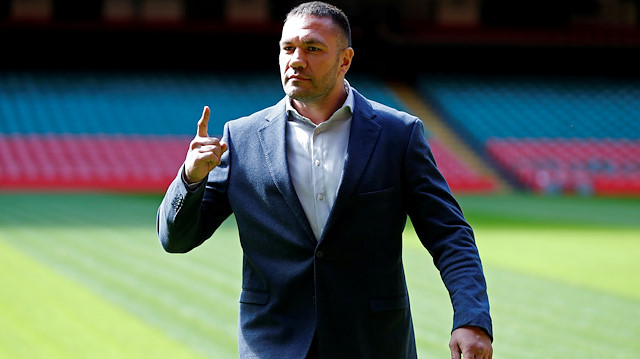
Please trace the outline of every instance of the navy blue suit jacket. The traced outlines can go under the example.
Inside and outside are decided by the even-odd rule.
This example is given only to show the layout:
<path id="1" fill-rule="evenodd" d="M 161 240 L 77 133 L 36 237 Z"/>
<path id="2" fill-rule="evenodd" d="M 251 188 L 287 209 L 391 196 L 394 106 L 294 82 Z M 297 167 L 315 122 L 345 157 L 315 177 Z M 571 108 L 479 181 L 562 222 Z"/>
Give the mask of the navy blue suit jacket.
<path id="1" fill-rule="evenodd" d="M 226 124 L 223 138 L 229 145 L 221 164 L 210 173 L 207 184 L 192 192 L 188 191 L 178 175 L 167 191 L 158 212 L 158 234 L 165 250 L 171 252 L 188 252 L 209 238 L 220 224 L 233 213 L 237 222 L 243 254 L 243 277 L 240 297 L 239 348 L 241 358 L 304 358 L 316 332 L 320 358 L 417 358 L 408 294 L 402 262 L 402 235 L 408 214 L 422 243 L 430 253 L 450 294 L 454 310 L 453 328 L 468 325 L 479 326 L 492 335 L 485 280 L 473 234 L 447 184 L 437 168 L 425 138 L 422 122 L 418 118 L 371 101 L 355 92 L 355 108 L 342 182 L 331 214 L 321 239 L 316 240 L 289 177 L 285 138 L 287 118 L 284 99 L 274 106 Z"/>

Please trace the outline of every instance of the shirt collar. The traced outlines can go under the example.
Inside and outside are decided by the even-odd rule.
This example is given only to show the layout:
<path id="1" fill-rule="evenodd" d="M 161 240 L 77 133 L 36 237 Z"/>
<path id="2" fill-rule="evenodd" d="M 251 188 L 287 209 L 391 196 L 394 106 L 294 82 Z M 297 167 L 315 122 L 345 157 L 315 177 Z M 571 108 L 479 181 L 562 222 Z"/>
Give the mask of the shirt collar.
<path id="1" fill-rule="evenodd" d="M 327 122 L 329 121 L 343 119 L 343 120 L 350 119 L 353 113 L 355 102 L 354 97 L 353 90 L 346 78 L 344 81 L 344 85 L 347 92 L 347 97 L 343 105 L 329 118 Z M 299 114 L 297 110 L 293 106 L 291 103 L 291 98 L 288 98 L 286 102 L 286 111 L 289 116 L 288 117 L 289 120 L 295 120 L 307 122 L 312 123 L 309 119 Z"/>

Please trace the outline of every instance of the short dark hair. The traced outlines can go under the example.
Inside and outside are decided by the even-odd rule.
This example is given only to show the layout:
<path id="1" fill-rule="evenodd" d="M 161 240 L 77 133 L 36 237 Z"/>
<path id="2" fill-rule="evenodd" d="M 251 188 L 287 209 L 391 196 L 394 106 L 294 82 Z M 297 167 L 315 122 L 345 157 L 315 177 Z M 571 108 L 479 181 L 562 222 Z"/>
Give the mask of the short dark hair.
<path id="1" fill-rule="evenodd" d="M 346 15 L 342 10 L 335 6 L 321 1 L 313 1 L 300 4 L 291 10 L 286 16 L 285 23 L 291 18 L 297 16 L 303 16 L 307 15 L 321 17 L 330 17 L 343 33 L 347 41 L 347 46 L 352 47 L 351 33 L 351 29 L 349 21 Z"/>

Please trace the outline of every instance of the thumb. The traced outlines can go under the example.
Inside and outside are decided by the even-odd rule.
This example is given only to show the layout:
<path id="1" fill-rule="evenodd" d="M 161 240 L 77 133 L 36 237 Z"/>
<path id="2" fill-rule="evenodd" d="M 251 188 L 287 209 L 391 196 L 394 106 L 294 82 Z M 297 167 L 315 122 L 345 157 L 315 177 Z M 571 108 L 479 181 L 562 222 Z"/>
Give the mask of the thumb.
<path id="1" fill-rule="evenodd" d="M 208 137 L 208 125 L 210 113 L 210 110 L 208 106 L 205 106 L 201 117 L 197 125 L 198 126 L 197 131 L 197 135 L 200 137 Z"/>

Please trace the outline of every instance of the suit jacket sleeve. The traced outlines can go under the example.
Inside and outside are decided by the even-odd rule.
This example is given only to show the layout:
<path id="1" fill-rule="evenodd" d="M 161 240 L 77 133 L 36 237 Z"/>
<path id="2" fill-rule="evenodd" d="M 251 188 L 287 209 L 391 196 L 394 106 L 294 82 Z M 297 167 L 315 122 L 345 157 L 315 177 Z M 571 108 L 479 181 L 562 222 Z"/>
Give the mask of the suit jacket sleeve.
<path id="1" fill-rule="evenodd" d="M 445 180 L 436 167 L 436 163 L 424 136 L 424 129 L 421 121 L 417 120 L 414 125 L 406 156 L 405 175 L 408 190 L 404 193 L 408 212 L 420 241 L 431 254 L 435 264 L 450 295 L 454 311 L 453 329 L 468 325 L 483 328 L 492 338 L 492 329 L 486 285 L 481 262 L 475 242 L 473 230 L 466 221 L 460 207 L 454 198 Z"/>
<path id="2" fill-rule="evenodd" d="M 204 182 L 195 190 L 189 190 L 183 180 L 184 164 L 180 169 L 176 177 L 168 188 L 157 212 L 157 233 L 163 247 L 167 252 L 176 253 L 185 253 L 198 246 L 208 239 L 232 212 L 226 193 L 229 168 L 229 162 L 230 150 L 222 155 L 221 164 L 209 173 L 208 180 Z M 227 125 L 222 139 L 229 144 Z"/>

